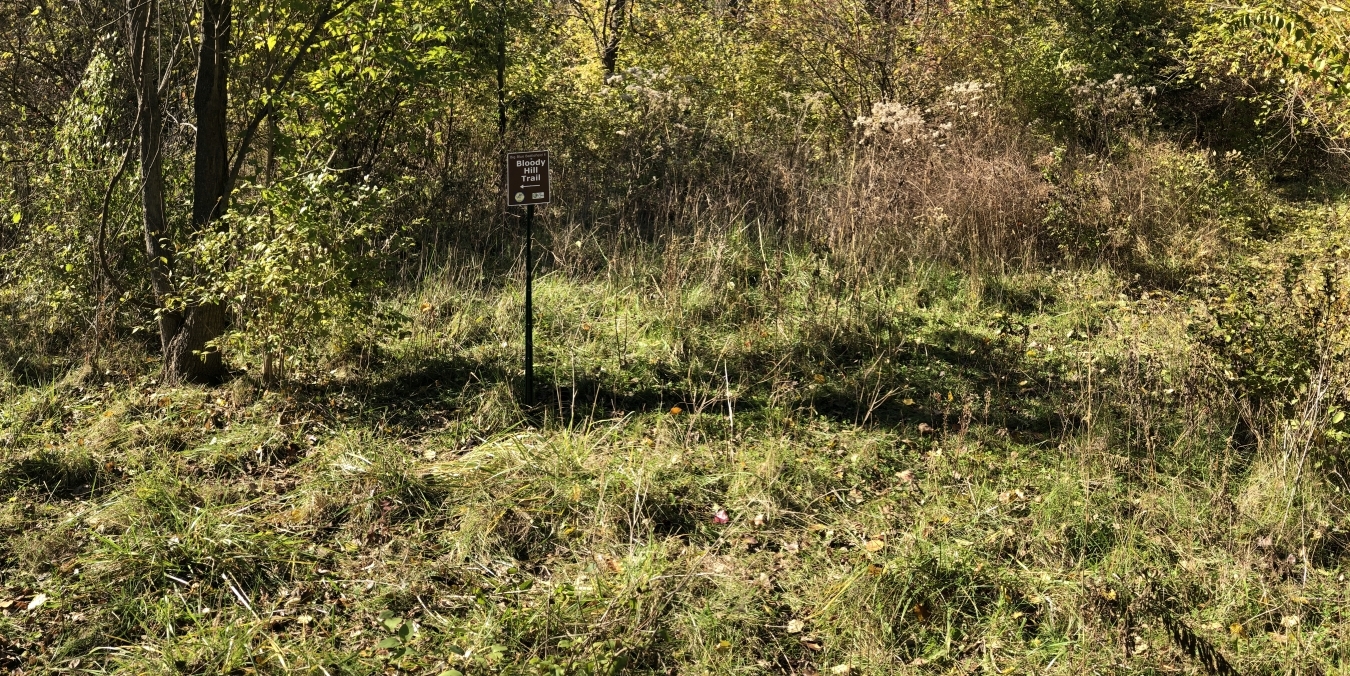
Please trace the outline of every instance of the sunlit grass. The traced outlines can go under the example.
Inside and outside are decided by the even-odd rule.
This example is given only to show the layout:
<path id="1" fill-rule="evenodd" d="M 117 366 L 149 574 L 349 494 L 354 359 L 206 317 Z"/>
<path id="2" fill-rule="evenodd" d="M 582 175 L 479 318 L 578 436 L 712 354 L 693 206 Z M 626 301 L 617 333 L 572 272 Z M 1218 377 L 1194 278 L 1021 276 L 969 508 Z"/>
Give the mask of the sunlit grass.
<path id="1" fill-rule="evenodd" d="M 1232 412 L 1218 390 L 1203 391 L 1202 350 L 1185 328 L 1194 318 L 1183 299 L 1132 294 L 1107 272 L 971 278 L 934 269 L 910 278 L 850 282 L 808 259 L 787 259 L 780 271 L 757 269 L 707 260 L 698 282 L 672 289 L 651 278 L 578 280 L 545 275 L 537 288 L 539 407 L 519 406 L 519 302 L 515 289 L 473 291 L 434 285 L 412 300 L 417 319 L 371 369 L 266 391 L 245 377 L 223 388 L 162 390 L 143 380 L 104 385 L 89 373 L 42 387 L 12 388 L 0 413 L 4 480 L 0 658 L 34 671 L 148 673 L 734 673 L 1068 672 L 1194 668 L 1157 619 L 1158 599 L 1245 671 L 1334 659 L 1342 630 L 1340 558 L 1316 543 L 1339 542 L 1340 497 L 1320 488 L 1288 501 L 1294 477 L 1278 454 L 1253 461 L 1228 448 Z"/>

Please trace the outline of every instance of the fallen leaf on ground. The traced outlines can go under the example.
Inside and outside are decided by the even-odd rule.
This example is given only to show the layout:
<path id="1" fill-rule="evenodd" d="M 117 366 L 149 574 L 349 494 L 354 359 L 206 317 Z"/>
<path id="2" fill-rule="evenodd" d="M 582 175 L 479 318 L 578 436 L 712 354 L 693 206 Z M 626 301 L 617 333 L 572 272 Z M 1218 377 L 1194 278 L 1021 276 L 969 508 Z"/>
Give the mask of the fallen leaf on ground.
<path id="1" fill-rule="evenodd" d="M 32 611 L 42 606 L 48 600 L 48 596 L 44 593 L 39 593 L 31 600 L 27 606 L 27 611 Z"/>

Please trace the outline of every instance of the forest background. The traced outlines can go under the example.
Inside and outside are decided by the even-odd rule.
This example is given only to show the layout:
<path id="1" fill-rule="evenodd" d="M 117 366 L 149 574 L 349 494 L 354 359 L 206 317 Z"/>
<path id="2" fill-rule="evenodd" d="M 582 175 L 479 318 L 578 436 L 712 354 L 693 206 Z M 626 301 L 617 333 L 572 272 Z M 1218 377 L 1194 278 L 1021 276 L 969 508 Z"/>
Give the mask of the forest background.
<path id="1" fill-rule="evenodd" d="M 1323 673 L 1346 670 L 1346 439 L 1350 208 L 1344 185 L 1350 139 L 1350 13 L 1332 2 L 1155 0 L 711 0 L 707 2 L 456 0 L 5 1 L 0 7 L 0 669 L 18 673 L 818 673 L 1169 671 Z M 520 406 L 522 227 L 500 194 L 504 151 L 550 149 L 555 201 L 536 220 L 539 407 Z"/>

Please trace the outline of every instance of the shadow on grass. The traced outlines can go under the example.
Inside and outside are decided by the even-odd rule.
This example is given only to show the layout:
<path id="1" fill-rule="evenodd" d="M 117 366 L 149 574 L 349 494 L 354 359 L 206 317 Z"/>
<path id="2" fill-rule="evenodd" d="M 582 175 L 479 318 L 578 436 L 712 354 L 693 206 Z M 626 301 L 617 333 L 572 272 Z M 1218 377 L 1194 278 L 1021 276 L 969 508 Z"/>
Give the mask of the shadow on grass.
<path id="1" fill-rule="evenodd" d="M 880 343 L 859 333 L 814 345 L 795 344 L 733 356 L 726 368 L 732 373 L 757 375 L 758 380 L 736 386 L 735 411 L 750 421 L 782 409 L 808 412 L 841 424 L 865 425 L 909 434 L 922 424 L 939 430 L 976 422 L 1005 429 L 1011 437 L 1035 442 L 1053 436 L 1071 424 L 1062 413 L 1064 393 L 1048 385 L 1018 387 L 1017 382 L 1049 383 L 1051 374 L 1030 372 L 1023 356 L 1022 338 L 1006 333 L 993 340 L 964 329 L 943 328 L 930 333 L 922 344 L 902 338 Z M 351 407 L 354 417 L 370 426 L 409 436 L 446 428 L 483 405 L 482 394 L 507 382 L 518 398 L 524 393 L 514 365 L 498 360 L 469 358 L 460 354 L 427 355 L 388 363 L 358 387 L 329 386 L 310 392 L 313 402 L 330 401 L 337 390 L 360 401 Z M 686 411 L 725 410 L 725 385 L 711 375 L 706 383 L 691 382 L 687 372 L 660 365 L 640 379 L 595 372 L 561 372 L 541 363 L 536 371 L 535 405 L 529 412 L 536 422 L 549 418 L 569 426 L 631 413 L 664 412 L 677 405 Z M 820 386 L 813 383 L 817 360 L 824 360 L 843 376 Z"/>

